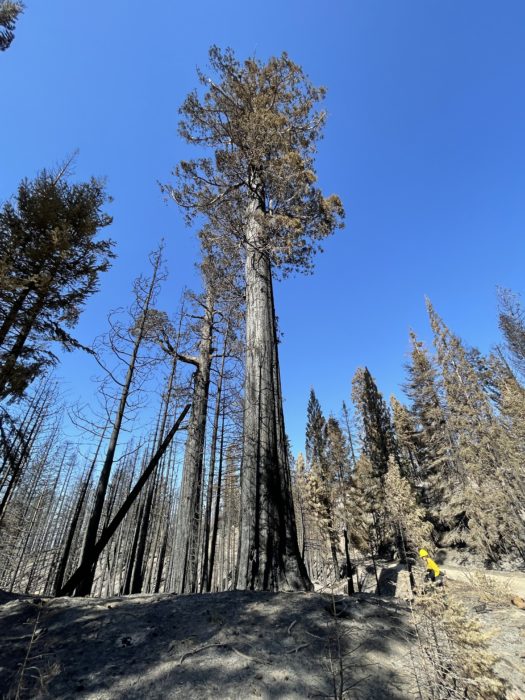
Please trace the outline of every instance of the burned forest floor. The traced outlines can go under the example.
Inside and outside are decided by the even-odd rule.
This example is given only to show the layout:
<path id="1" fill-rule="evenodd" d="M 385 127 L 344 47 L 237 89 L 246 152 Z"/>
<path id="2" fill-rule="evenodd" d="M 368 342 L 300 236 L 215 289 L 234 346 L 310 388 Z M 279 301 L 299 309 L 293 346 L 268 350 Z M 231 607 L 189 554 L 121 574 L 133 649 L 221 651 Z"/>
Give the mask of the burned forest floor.
<path id="1" fill-rule="evenodd" d="M 351 597 L 322 593 L 296 593 L 232 592 L 182 596 L 166 594 L 106 598 L 44 598 L 0 593 L 0 698 L 55 698 L 91 700 L 226 698 L 354 698 L 366 700 L 423 697 L 412 604 L 401 596 L 403 578 L 395 568 L 384 576 L 389 595 L 361 593 Z M 475 581 L 450 579 L 447 583 L 447 595 L 455 596 L 487 627 L 496 631 L 490 646 L 499 659 L 496 671 L 509 682 L 508 699 L 524 698 L 525 611 L 511 604 L 507 589 L 489 584 L 479 587 L 480 576 Z"/>

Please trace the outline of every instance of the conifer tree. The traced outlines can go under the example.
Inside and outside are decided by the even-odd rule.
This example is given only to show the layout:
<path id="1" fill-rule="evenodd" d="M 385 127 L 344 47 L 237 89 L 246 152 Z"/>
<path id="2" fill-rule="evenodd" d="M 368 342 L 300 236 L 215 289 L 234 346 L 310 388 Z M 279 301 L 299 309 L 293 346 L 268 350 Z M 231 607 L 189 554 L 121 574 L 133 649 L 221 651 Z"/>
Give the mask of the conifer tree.
<path id="1" fill-rule="evenodd" d="M 22 2 L 13 2 L 10 0 L 0 0 L 0 51 L 6 50 L 11 44 L 14 38 L 14 31 L 17 19 L 24 9 L 24 6 Z"/>
<path id="2" fill-rule="evenodd" d="M 386 521 L 385 500 L 390 497 L 385 488 L 385 478 L 391 456 L 398 462 L 398 454 L 393 427 L 387 405 L 368 369 L 358 368 L 352 381 L 352 397 L 360 427 L 361 454 L 356 470 L 357 482 L 361 497 L 365 501 L 367 510 L 371 515 L 373 521 L 375 544 L 378 553 L 385 551 L 391 546 L 392 542 Z"/>
<path id="3" fill-rule="evenodd" d="M 307 412 L 306 441 L 306 451 L 308 468 L 306 484 L 309 505 L 317 521 L 318 526 L 324 538 L 329 542 L 334 576 L 339 578 L 338 547 L 338 538 L 335 521 L 336 485 L 347 471 L 343 442 L 343 437 L 338 423 L 332 418 L 325 422 L 320 405 L 313 389 L 311 389 Z"/>
<path id="4" fill-rule="evenodd" d="M 325 449 L 325 426 L 326 422 L 319 402 L 316 396 L 313 388 L 311 388 L 307 409 L 306 437 L 305 444 L 305 451 L 307 468 L 311 470 L 314 464 L 321 462 Z"/>
<path id="5" fill-rule="evenodd" d="M 188 428 L 188 437 L 186 442 L 181 487 L 175 525 L 174 557 L 175 561 L 174 576 L 174 587 L 176 593 L 197 592 L 198 581 L 199 528 L 200 528 L 205 439 L 213 348 L 217 299 L 217 289 L 210 268 L 211 261 L 207 260 L 203 271 L 205 279 L 206 294 L 198 300 L 201 313 L 198 334 L 198 352 L 194 357 L 177 352 L 177 357 L 184 362 L 191 364 L 195 369 L 193 376 L 192 408 Z"/>
<path id="6" fill-rule="evenodd" d="M 392 528 L 398 551 L 402 559 L 406 559 L 406 554 L 410 551 L 415 553 L 419 547 L 428 547 L 431 541 L 430 536 L 433 527 L 425 518 L 425 510 L 418 504 L 416 496 L 407 479 L 402 476 L 398 463 L 390 456 L 388 469 L 385 479 L 385 490 L 392 496 L 385 501 L 387 517 Z"/>
<path id="7" fill-rule="evenodd" d="M 241 536 L 238 587 L 252 589 L 302 589 L 310 586 L 298 549 L 285 436 L 277 345 L 277 334 L 273 292 L 273 270 L 309 270 L 320 241 L 340 225 L 343 209 L 338 196 L 325 198 L 315 184 L 313 155 L 325 120 L 324 112 L 315 112 L 316 103 L 324 96 L 324 90 L 313 86 L 286 54 L 263 63 L 252 58 L 240 64 L 230 49 L 223 52 L 214 46 L 210 51 L 210 62 L 215 78 L 198 73 L 206 94 L 190 93 L 181 109 L 180 133 L 187 142 L 212 149 L 215 157 L 181 162 L 176 171 L 178 186 L 168 190 L 190 217 L 205 213 L 215 230 L 236 240 L 245 266 L 246 300 L 246 343 L 243 466 L 241 476 Z"/>
<path id="8" fill-rule="evenodd" d="M 524 543 L 524 524 L 520 514 L 520 507 L 508 478 L 501 455 L 497 451 L 501 427 L 480 381 L 469 360 L 468 355 L 460 339 L 451 333 L 432 307 L 428 300 L 427 304 L 438 360 L 442 373 L 447 405 L 447 421 L 452 435 L 457 473 L 444 508 L 458 508 L 455 536 L 475 546 L 493 561 L 497 561 L 503 552 L 515 551 L 517 543 Z"/>
<path id="9" fill-rule="evenodd" d="M 0 398 L 22 395 L 28 384 L 48 366 L 56 363 L 57 357 L 49 348 L 49 342 L 55 341 L 68 351 L 80 345 L 68 331 L 76 325 L 85 302 L 98 288 L 100 274 L 108 269 L 113 253 L 111 240 L 95 240 L 100 230 L 111 223 L 111 218 L 102 210 L 108 199 L 102 181 L 93 179 L 86 183 L 72 184 L 67 182 L 67 164 L 57 172 L 43 171 L 33 181 L 23 180 L 13 201 L 6 202 L 0 211 Z"/>
<path id="10" fill-rule="evenodd" d="M 370 461 L 373 467 L 375 477 L 381 479 L 386 473 L 390 456 L 397 456 L 394 432 L 388 407 L 367 367 L 357 369 L 352 382 L 352 397 L 360 423 L 361 431 L 361 442 L 362 452 Z"/>
<path id="11" fill-rule="evenodd" d="M 506 349 L 516 370 L 523 379 L 525 379 L 525 312 L 518 296 L 510 290 L 504 289 L 498 290 L 499 312 L 499 325 L 504 337 Z"/>
<path id="12" fill-rule="evenodd" d="M 398 400 L 393 394 L 390 399 L 391 413 L 398 451 L 399 463 L 402 470 L 402 475 L 409 480 L 411 484 L 415 486 L 418 483 L 419 471 L 418 453 L 421 448 L 420 442 L 414 418 L 408 409 L 402 404 Z"/>
<path id="13" fill-rule="evenodd" d="M 411 348 L 410 361 L 406 366 L 407 380 L 403 388 L 411 403 L 410 414 L 412 438 L 400 427 L 400 440 L 412 441 L 413 457 L 418 469 L 415 484 L 422 502 L 435 526 L 449 530 L 455 523 L 454 519 L 448 520 L 442 506 L 444 499 L 452 499 L 457 472 L 454 456 L 453 442 L 447 421 L 442 385 L 433 361 L 424 345 L 412 331 L 410 335 Z M 401 422 L 398 414 L 398 423 Z"/>
<path id="14" fill-rule="evenodd" d="M 351 493 L 352 515 L 350 526 L 351 539 L 360 552 L 370 554 L 373 560 L 392 544 L 392 539 L 386 512 L 385 495 L 385 490 L 381 479 L 376 476 L 374 466 L 370 460 L 365 454 L 361 453 L 356 462 Z"/>
<path id="15" fill-rule="evenodd" d="M 354 594 L 353 575 L 353 566 L 350 555 L 351 539 L 351 527 L 354 519 L 352 499 L 351 498 L 353 465 L 347 440 L 339 423 L 334 417 L 330 416 L 326 424 L 326 459 L 331 480 L 330 508 L 331 524 L 330 530 L 332 539 L 338 544 L 340 531 L 343 533 L 346 575 L 348 580 L 348 595 Z"/>
<path id="16" fill-rule="evenodd" d="M 303 453 L 299 453 L 295 461 L 295 468 L 292 473 L 292 481 L 293 499 L 295 510 L 295 515 L 298 531 L 298 541 L 302 559 L 306 562 L 307 534 L 309 530 L 309 518 L 306 487 L 305 461 Z"/>

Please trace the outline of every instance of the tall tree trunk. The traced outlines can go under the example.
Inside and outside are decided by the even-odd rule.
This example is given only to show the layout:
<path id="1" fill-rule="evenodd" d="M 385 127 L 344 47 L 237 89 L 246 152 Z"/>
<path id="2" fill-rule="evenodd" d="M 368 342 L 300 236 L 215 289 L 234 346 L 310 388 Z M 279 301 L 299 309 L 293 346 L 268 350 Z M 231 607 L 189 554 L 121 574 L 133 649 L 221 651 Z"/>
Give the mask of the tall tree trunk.
<path id="1" fill-rule="evenodd" d="M 291 491 L 291 481 L 285 440 L 278 358 L 276 326 L 273 297 L 271 264 L 268 255 L 259 248 L 262 238 L 261 227 L 256 218 L 257 206 L 254 202 L 247 230 L 247 251 L 245 268 L 246 290 L 246 349 L 243 457 L 241 476 L 241 521 L 237 588 L 261 590 L 308 590 L 312 587 L 299 551 Z"/>
<path id="2" fill-rule="evenodd" d="M 135 372 L 140 347 L 143 340 L 149 306 L 153 297 L 160 260 L 160 255 L 156 261 L 147 295 L 141 311 L 140 321 L 132 351 L 122 390 L 113 428 L 110 438 L 106 455 L 99 478 L 92 511 L 88 524 L 82 554 L 81 567 L 87 560 L 91 560 L 96 542 L 110 475 L 114 460 L 119 436 Z M 84 577 L 74 595 L 81 596 L 90 595 L 97 562 L 95 558 L 90 575 Z"/>
<path id="3" fill-rule="evenodd" d="M 173 556 L 175 561 L 174 576 L 174 592 L 179 593 L 192 593 L 198 590 L 198 563 L 200 511 L 205 435 L 212 354 L 214 301 L 208 292 L 205 307 L 205 314 L 201 327 L 201 339 L 199 345 L 199 358 L 192 358 L 192 362 L 197 368 L 194 374 L 194 384 L 191 413 L 185 450 L 180 497 L 175 524 L 175 535 Z M 183 356 L 178 356 L 184 361 L 189 360 Z"/>
<path id="4" fill-rule="evenodd" d="M 221 489 L 222 485 L 222 473 L 224 454 L 224 424 L 225 416 L 223 409 L 221 425 L 221 434 L 218 471 L 213 525 L 210 550 L 209 567 L 207 576 L 206 591 L 210 593 L 212 584 L 215 559 L 219 521 Z"/>
<path id="5" fill-rule="evenodd" d="M 30 311 L 29 311 L 12 347 L 5 355 L 4 363 L 0 370 L 0 397 L 5 398 L 9 393 L 8 385 L 12 377 L 15 370 L 16 364 L 21 355 L 28 337 L 40 313 L 45 305 L 46 297 L 44 295 L 37 298 Z"/>
<path id="6" fill-rule="evenodd" d="M 166 554 L 168 539 L 168 528 L 169 527 L 165 526 L 159 558 L 158 566 L 154 589 L 153 593 L 159 593 L 161 585 L 164 567 L 164 563 Z"/>
<path id="7" fill-rule="evenodd" d="M 126 574 L 124 586 L 122 590 L 122 595 L 128 595 L 131 591 L 136 555 L 140 532 L 140 526 L 144 507 L 142 503 L 139 508 L 136 515 L 136 520 L 134 528 L 134 534 L 133 541 L 126 569 Z"/>
<path id="8" fill-rule="evenodd" d="M 355 592 L 353 580 L 353 567 L 350 555 L 349 544 L 348 531 L 345 523 L 343 531 L 344 537 L 345 555 L 347 575 L 348 587 L 348 595 L 353 595 Z"/>
<path id="9" fill-rule="evenodd" d="M 228 337 L 228 328 L 225 334 L 223 354 L 218 380 L 215 403 L 215 407 L 210 452 L 210 462 L 204 527 L 203 550 L 203 559 L 201 585 L 200 590 L 204 590 L 209 591 L 209 583 L 211 583 L 211 578 L 209 574 L 209 550 L 212 506 L 217 442 L 221 409 L 221 401 L 223 380 Z"/>
<path id="10" fill-rule="evenodd" d="M 131 593 L 138 593 L 142 592 L 144 580 L 144 561 L 146 550 L 146 546 L 149 530 L 151 513 L 156 492 L 157 478 L 155 477 L 149 484 L 145 503 L 140 520 L 140 532 L 136 550 L 133 578 L 131 586 Z M 177 367 L 177 358 L 174 356 L 166 394 L 164 401 L 164 405 L 159 422 L 160 424 L 157 433 L 157 437 L 154 443 L 154 447 L 158 448 L 162 441 L 168 416 L 170 400 Z"/>

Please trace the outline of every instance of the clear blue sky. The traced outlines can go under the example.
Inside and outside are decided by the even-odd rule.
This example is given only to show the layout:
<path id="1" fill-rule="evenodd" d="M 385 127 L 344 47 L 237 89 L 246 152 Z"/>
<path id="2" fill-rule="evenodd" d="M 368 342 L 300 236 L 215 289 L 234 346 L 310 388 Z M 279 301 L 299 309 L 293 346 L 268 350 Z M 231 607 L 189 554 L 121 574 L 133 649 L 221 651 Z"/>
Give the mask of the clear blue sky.
<path id="1" fill-rule="evenodd" d="M 107 175 L 115 221 L 111 231 L 119 257 L 83 316 L 77 334 L 86 343 L 104 329 L 107 310 L 128 301 L 132 278 L 145 269 L 147 253 L 161 236 L 166 237 L 171 276 L 163 297 L 165 307 L 175 306 L 183 285 L 196 285 L 193 268 L 197 247 L 174 204 L 164 205 L 156 181 L 168 181 L 171 168 L 186 152 L 176 133 L 177 109 L 186 93 L 196 85 L 195 66 L 204 66 L 210 44 L 233 47 L 240 58 L 255 54 L 262 59 L 285 50 L 305 69 L 315 83 L 327 85 L 329 120 L 318 158 L 319 181 L 326 192 L 338 192 L 347 208 L 347 228 L 328 241 L 313 276 L 287 280 L 276 289 L 278 313 L 284 338 L 280 348 L 287 427 L 296 451 L 302 447 L 309 386 L 314 385 L 326 413 L 339 411 L 341 401 L 349 397 L 351 378 L 357 366 L 367 364 L 385 395 L 400 391 L 410 326 L 425 339 L 430 338 L 423 305 L 426 293 L 452 329 L 485 351 L 498 339 L 495 287 L 502 284 L 524 294 L 525 154 L 525 4 L 522 0 L 355 0 L 247 3 L 242 1 L 183 3 L 160 0 L 93 0 L 86 2 L 28 0 L 13 46 L 0 56 L 0 200 L 12 195 L 19 180 L 59 161 L 76 148 L 80 149 L 76 176 Z M 88 377 L 96 371 L 88 357 L 76 354 L 66 357 L 60 370 L 72 398 L 90 393 Z"/>

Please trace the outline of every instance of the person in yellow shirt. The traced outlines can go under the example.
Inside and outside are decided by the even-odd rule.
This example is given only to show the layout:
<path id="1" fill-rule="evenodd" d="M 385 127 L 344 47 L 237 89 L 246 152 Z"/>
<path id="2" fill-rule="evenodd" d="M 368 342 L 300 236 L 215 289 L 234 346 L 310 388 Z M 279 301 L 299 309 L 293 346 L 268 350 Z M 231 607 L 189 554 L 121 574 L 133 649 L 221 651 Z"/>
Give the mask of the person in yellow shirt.
<path id="1" fill-rule="evenodd" d="M 424 549 L 419 549 L 419 556 L 425 561 L 426 567 L 426 573 L 425 580 L 431 581 L 432 583 L 443 584 L 443 574 L 440 569 L 436 562 L 429 556 L 428 551 Z"/>

